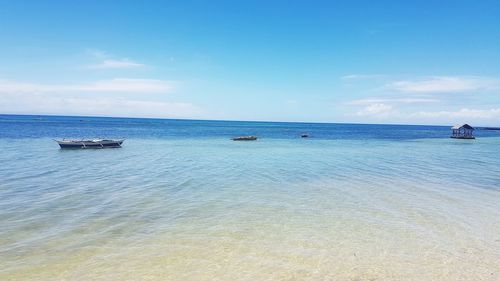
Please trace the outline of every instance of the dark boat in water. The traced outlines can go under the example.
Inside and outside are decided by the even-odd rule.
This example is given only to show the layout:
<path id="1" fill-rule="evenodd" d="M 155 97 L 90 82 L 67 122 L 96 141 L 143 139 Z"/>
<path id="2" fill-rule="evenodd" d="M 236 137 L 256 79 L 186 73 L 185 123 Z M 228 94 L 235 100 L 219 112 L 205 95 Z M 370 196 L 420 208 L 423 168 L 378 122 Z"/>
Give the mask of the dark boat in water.
<path id="1" fill-rule="evenodd" d="M 257 140 L 257 137 L 255 136 L 242 136 L 238 137 L 232 138 L 233 141 L 252 141 Z"/>
<path id="2" fill-rule="evenodd" d="M 79 148 L 83 149 L 90 148 L 117 148 L 121 147 L 122 143 L 123 143 L 124 139 L 117 140 L 99 139 L 94 139 L 90 140 L 54 140 L 59 144 L 60 148 L 61 148 L 67 149 L 65 148 Z"/>

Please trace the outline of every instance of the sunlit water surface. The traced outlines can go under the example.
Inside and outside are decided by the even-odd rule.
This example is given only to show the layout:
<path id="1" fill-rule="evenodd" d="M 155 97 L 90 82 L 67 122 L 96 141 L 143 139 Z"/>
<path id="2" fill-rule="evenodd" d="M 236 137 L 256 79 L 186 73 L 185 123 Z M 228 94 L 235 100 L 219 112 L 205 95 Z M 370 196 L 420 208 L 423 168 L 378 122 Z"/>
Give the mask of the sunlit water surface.
<path id="1" fill-rule="evenodd" d="M 412 138 L 354 136 L 336 138 L 342 131 L 302 140 L 284 124 L 280 132 L 254 142 L 231 142 L 224 136 L 234 134 L 242 127 L 222 132 L 215 127 L 213 136 L 202 137 L 179 132 L 139 137 L 136 130 L 120 128 L 120 135 L 129 137 L 121 149 L 83 150 L 60 150 L 50 137 L 62 137 L 61 132 L 75 133 L 67 128 L 38 131 L 30 135 L 28 125 L 6 120 L 3 129 L 0 136 L 0 280 L 500 280 L 500 138 L 490 135 L 471 141 L 447 139 L 448 128 L 424 129 L 421 138 L 412 137 L 416 132 L 410 128 Z M 80 125 L 73 125 L 80 132 L 91 132 Z M 97 132 L 113 134 L 112 126 Z M 385 128 L 391 135 L 398 128 Z M 296 132 L 308 131 L 306 124 Z"/>

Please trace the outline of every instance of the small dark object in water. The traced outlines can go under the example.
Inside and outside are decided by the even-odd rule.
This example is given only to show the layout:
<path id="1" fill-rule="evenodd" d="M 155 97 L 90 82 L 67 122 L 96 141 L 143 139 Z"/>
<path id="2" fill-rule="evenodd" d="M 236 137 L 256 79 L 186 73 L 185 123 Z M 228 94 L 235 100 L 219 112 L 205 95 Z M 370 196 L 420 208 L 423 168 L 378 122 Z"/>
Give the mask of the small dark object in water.
<path id="1" fill-rule="evenodd" d="M 116 140 L 96 139 L 92 139 L 94 140 L 55 140 L 59 145 L 61 149 L 74 148 L 80 148 L 84 149 L 91 148 L 117 148 L 121 147 L 122 143 L 123 143 L 124 139 Z"/>
<path id="2" fill-rule="evenodd" d="M 301 134 L 301 138 L 307 138 L 310 136 L 307 134 Z"/>
<path id="3" fill-rule="evenodd" d="M 252 141 L 257 140 L 257 137 L 255 136 L 242 136 L 238 137 L 232 138 L 233 141 Z"/>

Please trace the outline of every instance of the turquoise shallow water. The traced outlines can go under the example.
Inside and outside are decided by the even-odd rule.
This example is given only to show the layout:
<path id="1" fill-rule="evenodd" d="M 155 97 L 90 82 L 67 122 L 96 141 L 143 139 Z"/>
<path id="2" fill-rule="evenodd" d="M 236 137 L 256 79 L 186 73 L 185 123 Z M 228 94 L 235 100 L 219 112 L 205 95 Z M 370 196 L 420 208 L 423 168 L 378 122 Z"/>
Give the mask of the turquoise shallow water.
<path id="1" fill-rule="evenodd" d="M 0 138 L 0 266 L 0 280 L 500 280 L 500 138 L 493 136 L 479 138 L 474 141 L 453 140 L 446 137 L 420 138 L 349 137 L 336 139 L 328 136 L 308 139 L 269 136 L 254 142 L 231 142 L 215 128 L 222 136 L 163 135 L 142 137 L 131 136 L 120 149 L 88 150 L 60 150 L 46 133 L 20 132 L 28 136 Z M 433 136 L 438 136 L 442 129 L 436 128 Z M 26 125 L 16 127 L 22 131 Z"/>

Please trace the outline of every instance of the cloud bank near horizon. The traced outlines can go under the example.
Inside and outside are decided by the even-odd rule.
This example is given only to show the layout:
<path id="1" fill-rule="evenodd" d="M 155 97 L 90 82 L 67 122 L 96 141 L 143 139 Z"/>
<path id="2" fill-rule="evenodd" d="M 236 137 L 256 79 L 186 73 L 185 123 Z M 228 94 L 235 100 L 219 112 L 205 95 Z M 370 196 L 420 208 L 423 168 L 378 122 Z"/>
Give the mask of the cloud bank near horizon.
<path id="1" fill-rule="evenodd" d="M 47 83 L 0 79 L 0 113 L 17 114 L 81 115 L 128 117 L 188 118 L 199 117 L 203 111 L 200 107 L 190 102 L 176 101 L 169 100 L 172 94 L 176 93 L 181 82 L 172 80 L 145 78 L 120 78 L 97 79 L 85 82 L 65 83 Z M 113 59 L 108 53 L 101 51 L 92 51 L 91 56 L 101 62 L 83 70 L 93 72 L 97 69 L 108 69 L 112 71 L 142 67 L 146 66 L 128 59 Z"/>
<path id="2" fill-rule="evenodd" d="M 500 79 L 491 77 L 469 76 L 435 76 L 426 78 L 413 80 L 406 80 L 396 81 L 389 84 L 387 88 L 406 93 L 421 94 L 457 93 L 474 93 L 481 90 L 485 91 L 496 90 L 500 89 Z"/>
<path id="3" fill-rule="evenodd" d="M 50 84 L 24 82 L 4 80 L 0 80 L 0 93 L 71 93 L 78 92 L 83 93 L 87 92 L 98 93 L 114 92 L 119 93 L 168 93 L 173 91 L 178 83 L 179 82 L 166 80 L 152 79 L 113 78 L 115 79 L 101 80 L 84 83 Z"/>
<path id="4" fill-rule="evenodd" d="M 500 108 L 486 104 L 480 103 L 482 99 L 498 95 L 500 88 L 500 78 L 476 76 L 438 76 L 418 77 L 411 79 L 402 79 L 385 75 L 357 75 L 353 74 L 340 77 L 343 81 L 347 81 L 352 85 L 353 81 L 370 80 L 375 84 L 371 92 L 377 95 L 347 101 L 345 104 L 355 110 L 348 112 L 345 116 L 368 118 L 382 122 L 392 122 L 396 120 L 400 122 L 435 124 L 440 123 L 475 122 L 483 124 L 493 124 L 500 121 Z M 471 104 L 477 106 L 471 108 Z"/>
<path id="5" fill-rule="evenodd" d="M 202 109 L 192 103 L 182 102 L 154 101 L 132 99 L 120 97 L 92 97 L 92 98 L 64 96 L 59 95 L 55 96 L 44 93 L 37 93 L 28 95 L 20 93 L 4 94 L 0 95 L 0 112 L 11 114 L 37 114 L 60 115 L 78 115 L 99 116 L 122 117 L 170 118 L 193 118 L 199 116 L 203 113 Z"/>

